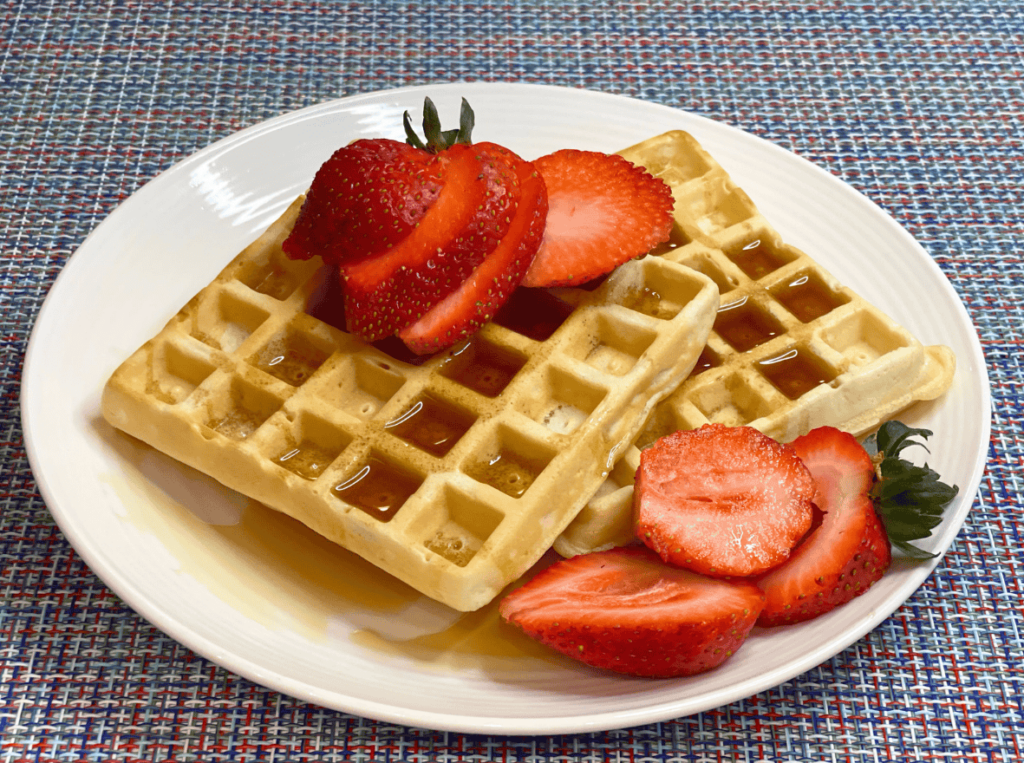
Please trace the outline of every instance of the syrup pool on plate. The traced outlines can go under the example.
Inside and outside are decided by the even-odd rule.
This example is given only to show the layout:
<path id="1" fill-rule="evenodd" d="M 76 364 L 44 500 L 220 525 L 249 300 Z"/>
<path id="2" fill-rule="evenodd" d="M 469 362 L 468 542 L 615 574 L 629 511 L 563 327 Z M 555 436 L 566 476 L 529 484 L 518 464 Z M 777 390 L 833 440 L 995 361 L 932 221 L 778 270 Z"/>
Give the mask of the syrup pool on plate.
<path id="1" fill-rule="evenodd" d="M 272 630 L 289 630 L 318 645 L 346 638 L 372 653 L 411 661 L 420 670 L 483 670 L 503 672 L 512 677 L 534 660 L 550 665 L 569 665 L 567 659 L 541 646 L 501 620 L 497 600 L 475 612 L 461 613 L 434 601 L 287 516 L 248 499 L 143 444 L 122 437 L 111 431 L 107 441 L 118 452 L 123 468 L 102 478 L 124 506 L 127 530 L 175 560 L 176 571 L 248 619 Z M 550 553 L 534 570 L 550 564 L 555 557 Z"/>

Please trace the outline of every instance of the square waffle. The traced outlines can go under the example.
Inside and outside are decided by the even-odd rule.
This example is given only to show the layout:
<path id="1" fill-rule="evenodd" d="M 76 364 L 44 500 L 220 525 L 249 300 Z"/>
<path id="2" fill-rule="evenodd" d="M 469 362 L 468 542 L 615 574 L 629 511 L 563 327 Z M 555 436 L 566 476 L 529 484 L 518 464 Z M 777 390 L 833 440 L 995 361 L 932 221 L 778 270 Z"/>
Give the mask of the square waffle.
<path id="1" fill-rule="evenodd" d="M 688 133 L 673 130 L 620 152 L 623 156 L 671 185 L 675 200 L 675 224 L 670 242 L 657 252 L 661 259 L 685 265 L 707 275 L 719 286 L 721 301 L 711 334 L 691 374 L 674 393 L 657 405 L 634 445 L 616 465 L 604 485 L 554 546 L 565 557 L 631 541 L 632 485 L 641 450 L 671 432 L 696 428 L 710 422 L 728 425 L 749 425 L 780 441 L 789 441 L 816 427 L 830 425 L 860 436 L 916 401 L 934 399 L 950 387 L 956 360 L 949 347 L 923 345 L 902 326 L 840 283 L 805 253 L 786 243 L 717 162 Z"/>
<path id="2" fill-rule="evenodd" d="M 501 313 L 469 341 L 424 360 L 404 356 L 383 343 L 369 345 L 340 329 L 332 317 L 331 276 L 312 261 L 290 261 L 280 249 L 300 210 L 301 198 L 112 374 L 103 392 L 103 414 L 109 423 L 235 490 L 295 518 L 438 601 L 464 612 L 480 608 L 534 564 L 595 492 L 647 420 L 655 403 L 676 388 L 692 369 L 708 337 L 720 296 L 713 280 L 664 256 L 628 262 L 594 289 L 519 290 Z"/>

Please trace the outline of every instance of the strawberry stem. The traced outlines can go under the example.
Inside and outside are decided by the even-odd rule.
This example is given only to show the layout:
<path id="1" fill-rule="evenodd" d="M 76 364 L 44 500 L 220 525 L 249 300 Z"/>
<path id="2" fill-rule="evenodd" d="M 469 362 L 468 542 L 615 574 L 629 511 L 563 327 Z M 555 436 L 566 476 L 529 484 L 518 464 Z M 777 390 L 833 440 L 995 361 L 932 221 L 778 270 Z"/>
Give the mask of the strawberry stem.
<path id="1" fill-rule="evenodd" d="M 423 116 L 423 129 L 425 141 L 417 135 L 412 125 L 412 120 L 408 111 L 404 112 L 403 123 L 406 134 L 406 142 L 416 148 L 436 154 L 456 144 L 470 144 L 472 131 L 475 125 L 475 114 L 465 98 L 461 100 L 460 125 L 457 130 L 442 131 L 439 116 L 435 105 L 428 96 L 424 101 Z"/>

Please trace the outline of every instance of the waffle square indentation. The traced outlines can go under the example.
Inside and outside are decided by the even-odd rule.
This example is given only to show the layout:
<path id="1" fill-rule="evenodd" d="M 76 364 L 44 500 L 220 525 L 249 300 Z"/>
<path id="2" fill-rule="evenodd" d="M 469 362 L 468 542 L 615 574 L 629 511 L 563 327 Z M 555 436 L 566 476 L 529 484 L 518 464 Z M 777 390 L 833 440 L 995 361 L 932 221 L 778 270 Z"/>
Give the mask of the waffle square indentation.
<path id="1" fill-rule="evenodd" d="M 712 236 L 727 228 L 734 226 L 756 215 L 756 210 L 745 193 L 724 183 L 716 184 L 712 183 L 707 190 L 711 192 L 691 199 L 692 211 L 692 222 L 705 235 Z"/>
<path id="2" fill-rule="evenodd" d="M 679 263 L 699 272 L 714 281 L 722 296 L 736 288 L 739 284 L 739 279 L 733 276 L 727 275 L 715 261 L 714 256 L 706 252 L 698 252 L 686 256 L 679 260 Z"/>
<path id="3" fill-rule="evenodd" d="M 369 420 L 400 390 L 406 378 L 397 373 L 384 364 L 362 357 L 355 357 L 333 369 L 328 375 L 317 376 L 316 394 L 330 405 L 360 420 Z"/>
<path id="4" fill-rule="evenodd" d="M 204 358 L 175 343 L 169 342 L 161 345 L 153 358 L 153 369 L 146 386 L 146 393 L 168 404 L 177 404 L 187 398 L 216 368 Z"/>
<path id="5" fill-rule="evenodd" d="M 850 301 L 849 297 L 830 288 L 814 270 L 802 272 L 769 287 L 769 293 L 795 317 L 803 323 L 809 323 Z"/>
<path id="6" fill-rule="evenodd" d="M 482 446 L 464 470 L 467 475 L 477 481 L 489 485 L 514 498 L 522 497 L 556 455 L 549 447 L 535 441 L 508 427 L 501 427 L 491 443 Z"/>
<path id="7" fill-rule="evenodd" d="M 230 291 L 220 290 L 210 297 L 200 299 L 194 313 L 191 317 L 190 335 L 205 344 L 228 353 L 236 351 L 243 343 L 270 315 L 266 310 L 245 300 Z"/>
<path id="8" fill-rule="evenodd" d="M 282 437 L 277 441 L 273 461 L 278 465 L 307 480 L 312 481 L 318 479 L 351 441 L 351 436 L 314 414 L 301 410 L 288 432 L 282 433 Z"/>
<path id="9" fill-rule="evenodd" d="M 822 332 L 822 338 L 827 344 L 847 358 L 853 367 L 865 366 L 887 354 L 909 345 L 910 341 L 906 335 L 873 313 L 864 312 L 849 315 L 830 328 Z"/>
<path id="10" fill-rule="evenodd" d="M 267 260 L 262 259 L 249 262 L 236 276 L 239 281 L 252 290 L 280 301 L 287 299 L 307 278 L 311 267 L 310 263 L 288 259 L 280 250 L 275 250 Z"/>
<path id="11" fill-rule="evenodd" d="M 713 328 L 714 332 L 739 352 L 746 352 L 785 333 L 785 327 L 761 305 L 747 297 L 743 297 L 738 300 L 721 305 L 715 320 Z"/>
<path id="12" fill-rule="evenodd" d="M 270 392 L 235 376 L 224 388 L 216 391 L 207 403 L 207 413 L 205 425 L 211 429 L 231 439 L 243 440 L 249 437 L 282 406 L 283 401 Z"/>
<path id="13" fill-rule="evenodd" d="M 758 280 L 782 267 L 797 258 L 797 253 L 786 246 L 777 244 L 766 237 L 759 237 L 726 251 L 726 256 L 752 280 Z"/>
<path id="14" fill-rule="evenodd" d="M 528 403 L 528 415 L 554 432 L 560 434 L 569 434 L 576 431 L 590 416 L 607 394 L 607 390 L 589 383 L 557 367 L 551 367 L 544 376 L 542 386 L 536 391 L 534 399 Z"/>
<path id="15" fill-rule="evenodd" d="M 691 398 L 694 405 L 710 422 L 723 424 L 729 426 L 742 426 L 771 413 L 773 409 L 769 401 L 753 388 L 741 374 L 734 373 L 722 380 L 718 380 L 694 390 Z"/>
<path id="16" fill-rule="evenodd" d="M 422 484 L 422 477 L 397 464 L 391 459 L 372 451 L 352 472 L 348 477 L 334 487 L 332 492 L 338 499 L 364 512 L 378 521 L 390 522 Z"/>
<path id="17" fill-rule="evenodd" d="M 418 528 L 421 534 L 427 536 L 424 545 L 429 550 L 443 557 L 456 566 L 464 567 L 469 563 L 500 524 L 504 516 L 498 509 L 449 486 L 444 491 L 431 515 L 429 528 Z"/>
<path id="18" fill-rule="evenodd" d="M 791 400 L 798 400 L 816 387 L 834 381 L 837 375 L 834 369 L 820 358 L 803 348 L 793 347 L 771 357 L 760 360 L 757 364 L 758 371 L 777 389 Z"/>
<path id="19" fill-rule="evenodd" d="M 441 457 L 447 454 L 473 425 L 475 418 L 473 414 L 453 404 L 428 393 L 419 396 L 407 406 L 396 416 L 384 424 L 385 431 L 436 457 Z"/>
<path id="20" fill-rule="evenodd" d="M 602 313 L 597 316 L 590 334 L 575 345 L 568 351 L 569 355 L 583 361 L 601 372 L 616 376 L 622 376 L 628 373 L 651 344 L 656 340 L 658 335 L 654 330 L 644 328 L 625 322 L 606 313 Z"/>
<path id="21" fill-rule="evenodd" d="M 630 309 L 663 320 L 671 320 L 704 289 L 704 283 L 686 274 L 682 269 L 661 259 L 650 258 L 643 260 L 643 284 L 621 299 L 621 304 Z"/>
<path id="22" fill-rule="evenodd" d="M 495 398 L 502 392 L 526 363 L 526 358 L 516 352 L 503 348 L 477 337 L 455 352 L 439 367 L 439 374 L 486 397 Z"/>
<path id="23" fill-rule="evenodd" d="M 330 356 L 332 349 L 324 343 L 313 338 L 303 332 L 288 328 L 272 338 L 258 351 L 247 360 L 250 364 L 295 387 L 302 386 Z"/>

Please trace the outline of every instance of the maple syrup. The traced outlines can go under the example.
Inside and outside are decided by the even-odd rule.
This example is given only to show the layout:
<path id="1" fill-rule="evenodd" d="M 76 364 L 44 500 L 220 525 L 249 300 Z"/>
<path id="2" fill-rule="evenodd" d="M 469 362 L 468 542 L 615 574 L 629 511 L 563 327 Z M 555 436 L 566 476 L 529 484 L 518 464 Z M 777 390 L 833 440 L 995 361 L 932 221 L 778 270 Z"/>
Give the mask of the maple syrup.
<path id="1" fill-rule="evenodd" d="M 465 567 L 475 554 L 475 550 L 466 543 L 463 539 L 446 535 L 439 531 L 435 536 L 425 542 L 425 547 L 460 567 Z"/>
<path id="2" fill-rule="evenodd" d="M 190 330 L 191 336 L 208 345 L 229 353 L 237 350 L 243 343 L 269 316 L 268 312 L 228 292 L 220 292 L 216 300 L 215 321 L 207 320 L 206 310 L 201 306 L 192 312 Z M 209 330 L 216 331 L 212 335 Z"/>
<path id="3" fill-rule="evenodd" d="M 437 457 L 446 455 L 455 444 L 473 424 L 474 420 L 471 415 L 430 395 L 423 395 L 398 416 L 384 424 L 385 431 Z"/>
<path id="4" fill-rule="evenodd" d="M 658 256 L 663 255 L 685 245 L 689 244 L 691 240 L 678 224 L 673 224 L 668 240 L 658 245 L 651 250 L 649 254 Z"/>
<path id="5" fill-rule="evenodd" d="M 383 522 L 389 522 L 419 487 L 421 480 L 415 475 L 374 454 L 350 477 L 334 487 L 335 494 L 338 498 Z"/>
<path id="6" fill-rule="evenodd" d="M 721 361 L 718 355 L 710 348 L 705 346 L 701 352 L 688 378 L 695 377 L 703 372 L 720 365 Z"/>
<path id="7" fill-rule="evenodd" d="M 468 343 L 443 363 L 440 368 L 440 374 L 485 396 L 493 398 L 500 394 L 524 365 L 526 360 L 517 354 L 500 349 L 489 343 L 477 340 Z"/>
<path id="8" fill-rule="evenodd" d="M 757 280 L 774 271 L 791 260 L 758 238 L 738 249 L 726 252 L 727 256 L 752 280 Z"/>
<path id="9" fill-rule="evenodd" d="M 207 426 L 223 435 L 236 440 L 243 440 L 253 434 L 281 405 L 280 400 L 264 391 L 235 380 L 227 394 L 227 405 L 223 407 L 210 405 Z M 217 415 L 221 411 L 225 412 Z"/>
<path id="10" fill-rule="evenodd" d="M 734 302 L 723 305 L 719 308 L 713 328 L 717 334 L 739 352 L 745 352 L 768 341 L 778 335 L 784 333 L 784 328 L 773 316 L 745 297 Z"/>
<path id="11" fill-rule="evenodd" d="M 520 498 L 533 483 L 548 464 L 548 459 L 540 457 L 526 457 L 507 448 L 501 448 L 496 455 L 472 465 L 466 469 L 466 474 L 476 480 L 489 485 L 514 498 Z"/>
<path id="12" fill-rule="evenodd" d="M 493 322 L 536 341 L 544 342 L 551 337 L 573 311 L 573 306 L 559 299 L 543 289 L 517 288 L 494 317 Z"/>
<path id="13" fill-rule="evenodd" d="M 815 356 L 800 349 L 793 348 L 777 356 L 760 361 L 758 365 L 759 371 L 783 394 L 791 400 L 797 400 L 811 390 L 820 385 L 829 383 L 836 378 L 836 374 L 822 361 Z"/>
<path id="14" fill-rule="evenodd" d="M 303 478 L 312 481 L 317 479 L 337 456 L 337 452 L 332 452 L 309 440 L 304 440 L 296 446 L 288 448 L 274 458 L 276 463 Z"/>
<path id="15" fill-rule="evenodd" d="M 299 275 L 276 264 L 269 264 L 266 268 L 257 270 L 240 279 L 245 285 L 257 292 L 282 301 L 288 298 L 299 284 Z"/>
<path id="16" fill-rule="evenodd" d="M 180 571 L 192 577 L 211 594 L 265 629 L 294 631 L 315 644 L 327 643 L 340 628 L 353 643 L 375 655 L 398 656 L 415 661 L 418 669 L 440 671 L 473 670 L 514 675 L 546 666 L 567 664 L 567 658 L 533 640 L 501 619 L 496 600 L 474 612 L 460 613 L 430 599 L 355 554 L 339 546 L 290 517 L 235 494 L 199 472 L 183 476 L 182 466 L 147 446 L 121 438 L 110 439 L 129 467 L 100 477 L 123 498 L 131 528 L 157 539 L 180 562 Z M 551 550 L 516 586 L 558 559 Z"/>
<path id="17" fill-rule="evenodd" d="M 323 363 L 329 355 L 302 335 L 294 332 L 281 339 L 272 341 L 250 360 L 253 365 L 294 387 L 301 386 Z"/>
<path id="18" fill-rule="evenodd" d="M 723 295 L 736 288 L 738 284 L 725 275 L 717 265 L 710 258 L 698 256 L 691 259 L 683 263 L 687 266 L 697 271 L 711 279 L 719 289 L 719 293 Z"/>
<path id="19" fill-rule="evenodd" d="M 800 275 L 792 281 L 778 284 L 770 289 L 770 293 L 791 313 L 803 323 L 809 323 L 848 302 L 848 297 L 833 292 L 814 271 Z"/>
<path id="20" fill-rule="evenodd" d="M 258 429 L 265 419 L 255 412 L 245 408 L 236 408 L 209 424 L 210 428 L 232 439 L 241 440 L 245 439 Z"/>
<path id="21" fill-rule="evenodd" d="M 653 288 L 646 286 L 644 288 L 630 294 L 622 301 L 623 306 L 661 320 L 669 320 L 679 313 L 679 307 L 665 301 L 661 293 Z"/>
<path id="22" fill-rule="evenodd" d="M 154 396 L 166 403 L 171 405 L 179 403 L 190 395 L 216 368 L 206 361 L 186 352 L 174 343 L 168 343 L 163 346 L 163 353 L 154 357 L 154 366 L 158 364 L 163 367 L 151 373 L 145 388 L 146 394 Z"/>

